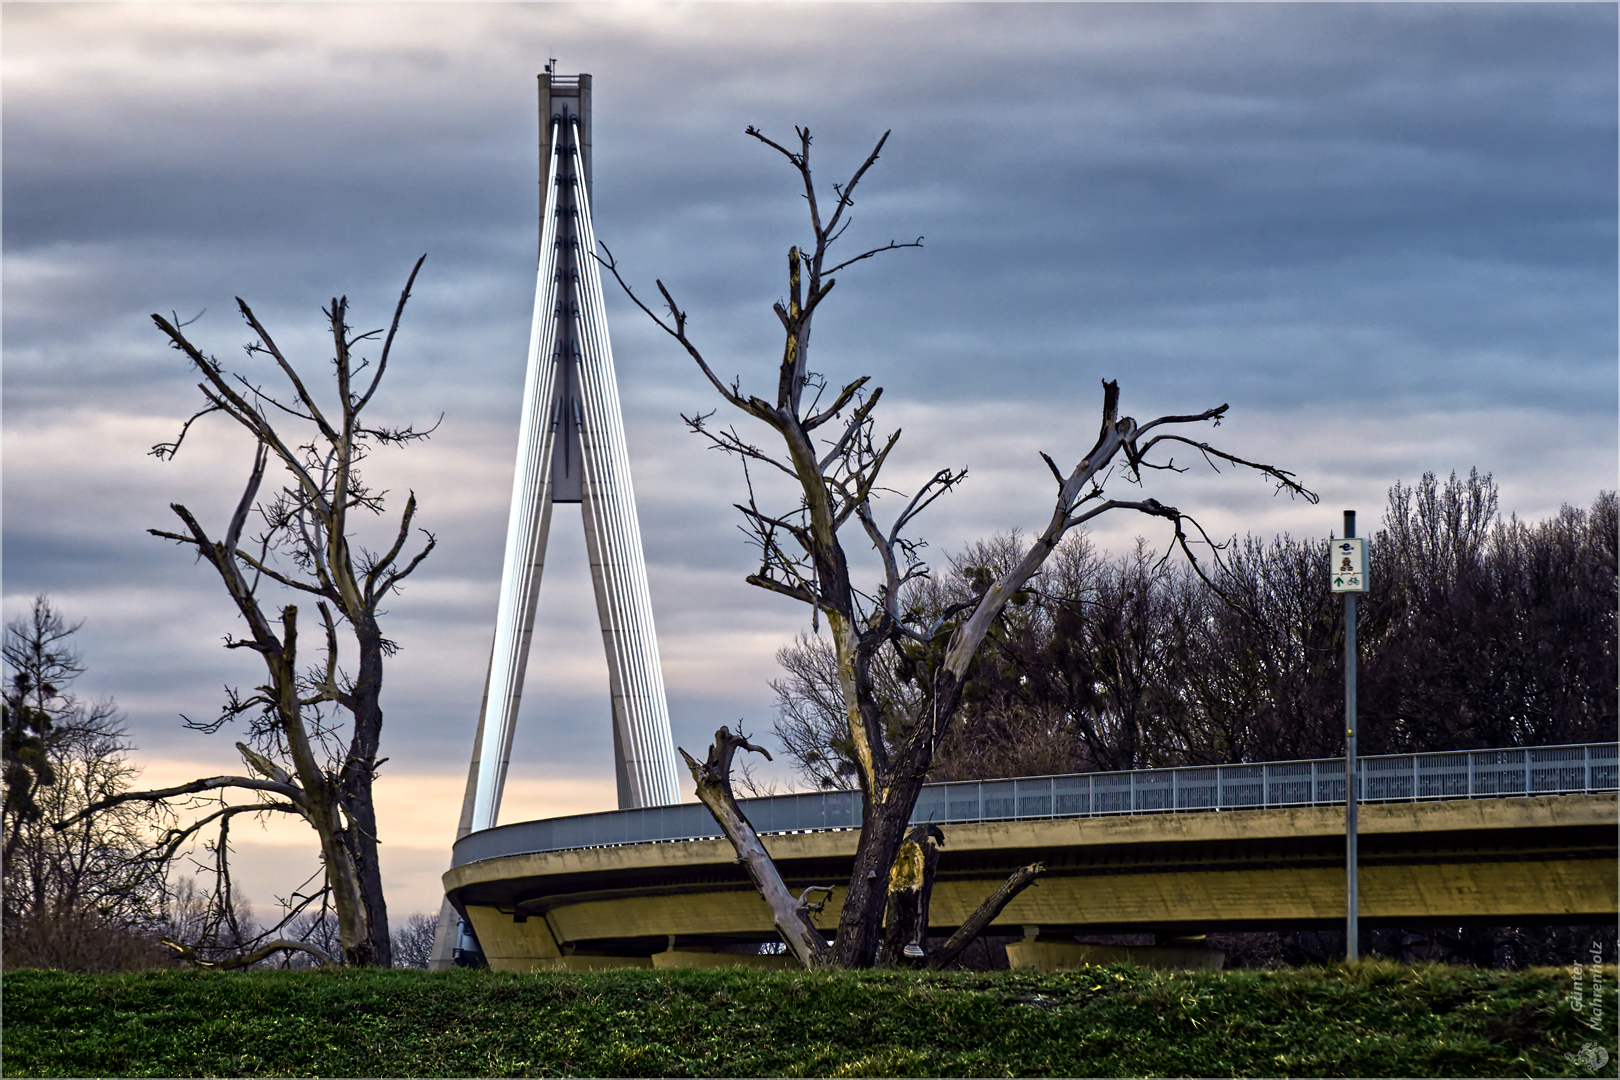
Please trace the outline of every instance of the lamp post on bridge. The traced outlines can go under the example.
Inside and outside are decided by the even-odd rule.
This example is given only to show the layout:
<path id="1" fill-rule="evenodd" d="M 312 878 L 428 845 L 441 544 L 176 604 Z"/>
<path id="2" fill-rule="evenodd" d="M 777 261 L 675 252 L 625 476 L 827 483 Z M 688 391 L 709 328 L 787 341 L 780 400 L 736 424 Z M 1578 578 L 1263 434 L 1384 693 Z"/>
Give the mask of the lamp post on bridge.
<path id="1" fill-rule="evenodd" d="M 1331 591 L 1344 594 L 1345 638 L 1345 729 L 1346 837 L 1346 960 L 1357 961 L 1359 952 L 1356 750 L 1356 674 L 1358 655 L 1356 632 L 1356 597 L 1368 588 L 1368 566 L 1365 540 L 1356 538 L 1355 511 L 1345 510 L 1343 538 L 1330 541 L 1329 564 Z"/>

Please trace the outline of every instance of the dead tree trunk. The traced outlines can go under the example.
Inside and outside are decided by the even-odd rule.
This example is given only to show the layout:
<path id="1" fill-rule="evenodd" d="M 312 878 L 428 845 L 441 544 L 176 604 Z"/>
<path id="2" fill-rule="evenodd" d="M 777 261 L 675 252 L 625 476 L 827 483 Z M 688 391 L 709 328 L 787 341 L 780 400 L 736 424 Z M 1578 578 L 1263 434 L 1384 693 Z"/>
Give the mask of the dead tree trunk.
<path id="1" fill-rule="evenodd" d="M 774 926 L 805 970 L 818 970 L 827 967 L 830 954 L 824 937 L 810 917 L 811 911 L 820 910 L 823 905 L 807 899 L 812 892 L 831 892 L 830 887 L 809 887 L 798 897 L 792 896 L 758 835 L 737 804 L 730 784 L 731 759 L 738 748 L 755 751 L 770 759 L 769 752 L 748 742 L 745 736 L 732 734 L 724 725 L 717 731 L 705 762 L 699 763 L 682 749 L 681 752 L 697 785 L 697 793 L 738 853 L 738 861 L 745 867 L 762 897 L 772 910 Z"/>
<path id="2" fill-rule="evenodd" d="M 626 285 L 609 253 L 602 261 L 636 304 L 681 345 L 726 404 L 765 424 L 782 442 L 769 452 L 733 428 L 717 428 L 706 413 L 685 418 L 693 431 L 763 474 L 790 477 L 784 510 L 762 509 L 751 472 L 748 502 L 738 506 L 762 560 L 748 582 L 810 606 L 816 623 L 825 617 L 834 649 L 850 754 L 860 781 L 864 816 L 852 875 L 842 908 L 831 962 L 840 967 L 868 967 L 879 959 L 890 880 L 935 749 L 953 721 L 975 655 L 1013 597 L 1024 589 L 1068 531 L 1109 510 L 1130 509 L 1171 522 L 1176 543 L 1198 569 L 1185 529 L 1191 518 L 1153 498 L 1118 500 L 1106 498 L 1102 487 L 1116 471 L 1137 484 L 1154 470 L 1184 471 L 1156 447 L 1183 445 L 1212 464 L 1223 462 L 1258 471 L 1290 493 L 1317 500 L 1284 469 L 1240 458 L 1167 428 L 1222 420 L 1227 404 L 1188 415 L 1167 415 L 1142 423 L 1119 415 L 1119 385 L 1106 380 L 1100 430 L 1094 445 L 1067 474 L 1043 454 L 1059 486 L 1051 518 L 1020 560 L 975 599 L 928 620 L 907 607 L 905 593 L 928 571 L 906 529 L 931 503 L 964 480 L 966 470 L 942 469 L 907 499 L 887 530 L 877 525 L 874 504 L 884 490 L 878 479 L 900 433 L 878 434 L 873 413 L 883 390 L 868 386 L 870 376 L 857 377 L 836 391 L 808 366 L 812 318 L 835 284 L 834 274 L 882 252 L 922 245 L 892 242 L 835 263 L 828 252 L 845 229 L 855 191 L 885 144 L 887 132 L 846 184 L 833 186 L 835 199 L 826 217 L 810 168 L 811 134 L 797 128 L 797 145 L 781 145 L 750 127 L 746 133 L 783 155 L 798 173 L 815 243 L 788 251 L 787 300 L 773 306 L 785 334 L 773 401 L 747 393 L 739 380 L 723 381 L 687 333 L 687 318 L 661 280 L 657 284 L 669 317 L 654 312 Z M 883 562 L 883 581 L 862 590 L 852 582 L 841 529 L 857 525 Z M 892 664 L 921 689 L 915 702 L 884 701 L 874 690 L 873 664 Z M 738 849 L 746 862 L 769 860 L 761 846 L 751 855 Z M 736 824 L 721 820 L 729 837 Z"/>
<path id="3" fill-rule="evenodd" d="M 362 414 L 379 388 L 410 292 L 423 260 L 418 260 L 399 298 L 389 328 L 355 335 L 347 322 L 347 298 L 334 298 L 324 313 L 333 345 L 331 395 L 315 394 L 244 301 L 238 309 L 256 337 L 246 351 L 269 360 L 287 381 L 285 401 L 233 374 L 187 339 L 182 324 L 154 314 L 155 324 L 196 369 L 206 404 L 182 428 L 178 437 L 151 450 L 160 459 L 173 458 L 196 420 L 220 412 L 252 436 L 257 452 L 244 490 L 223 532 L 211 535 L 185 505 L 171 505 L 185 531 L 148 530 L 191 549 L 214 568 L 249 632 L 225 644 L 260 654 L 268 678 L 245 697 L 232 689 L 217 720 L 192 726 L 211 732 L 242 718 L 249 722 L 248 742 L 237 744 L 251 775 L 210 777 L 161 791 L 126 792 L 89 808 L 88 813 L 132 800 L 156 803 L 205 792 L 237 791 L 255 794 L 257 802 L 224 805 L 165 835 L 159 843 L 171 855 L 210 825 L 222 830 L 215 843 L 219 905 L 231 911 L 227 844 L 223 838 L 234 815 L 288 813 L 302 817 L 318 835 L 325 885 L 313 895 L 299 894 L 282 922 L 262 936 L 266 939 L 319 898 L 336 912 L 343 962 L 355 966 L 390 966 L 391 945 L 377 852 L 379 842 L 372 794 L 383 720 L 380 703 L 384 658 L 396 649 L 378 627 L 378 609 L 435 547 L 431 533 L 414 556 L 406 557 L 416 510 L 414 495 L 408 497 L 396 527 L 369 545 L 355 535 L 356 516 L 383 513 L 384 493 L 369 490 L 359 474 L 369 448 L 410 443 L 432 432 L 370 424 Z M 315 664 L 305 668 L 298 649 L 298 605 L 269 602 L 275 588 L 314 597 L 324 639 Z M 352 635 L 353 675 L 340 664 L 339 643 L 344 626 Z M 273 466 L 282 485 L 263 501 L 259 492 Z M 355 355 L 362 342 L 383 338 L 375 360 Z M 243 536 L 250 516 L 264 524 L 258 536 Z"/>

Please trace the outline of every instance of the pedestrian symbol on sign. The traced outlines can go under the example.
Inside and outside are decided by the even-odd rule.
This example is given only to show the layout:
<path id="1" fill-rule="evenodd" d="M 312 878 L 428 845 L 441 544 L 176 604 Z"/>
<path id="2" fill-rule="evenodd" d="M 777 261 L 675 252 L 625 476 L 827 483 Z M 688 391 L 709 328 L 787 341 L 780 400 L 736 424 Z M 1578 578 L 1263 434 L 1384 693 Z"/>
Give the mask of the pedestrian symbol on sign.
<path id="1" fill-rule="evenodd" d="M 1330 578 L 1333 592 L 1366 592 L 1368 587 L 1368 579 L 1366 559 L 1366 540 L 1361 538 L 1342 538 L 1330 541 Z"/>

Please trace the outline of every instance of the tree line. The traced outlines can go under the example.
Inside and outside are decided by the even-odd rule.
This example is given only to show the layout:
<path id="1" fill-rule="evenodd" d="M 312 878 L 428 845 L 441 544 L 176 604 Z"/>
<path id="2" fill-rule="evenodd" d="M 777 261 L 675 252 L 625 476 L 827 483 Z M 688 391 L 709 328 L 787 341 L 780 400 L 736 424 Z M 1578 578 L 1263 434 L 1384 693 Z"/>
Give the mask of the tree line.
<path id="1" fill-rule="evenodd" d="M 0 698 L 0 743 L 3 747 L 3 892 L 0 897 L 5 969 L 50 968 L 71 971 L 127 971 L 187 962 L 162 940 L 185 943 L 197 961 L 216 964 L 258 949 L 270 931 L 311 942 L 329 954 L 341 953 L 337 919 L 331 912 L 304 911 L 283 925 L 279 917 L 263 920 L 250 901 L 237 892 L 226 909 L 217 902 L 210 849 L 170 851 L 163 840 L 182 819 L 173 808 L 140 800 L 119 802 L 88 815 L 85 809 L 130 791 L 140 776 L 123 716 L 112 698 L 85 699 L 73 691 L 87 664 L 72 639 L 84 624 L 70 621 L 46 596 L 38 596 L 25 614 L 7 623 L 3 634 L 4 683 Z M 426 968 L 432 940 L 434 917 L 421 912 L 406 919 L 391 935 L 394 966 Z M 295 953 L 285 958 L 265 958 L 258 965 L 315 966 L 313 956 Z"/>
<path id="2" fill-rule="evenodd" d="M 1187 564 L 1171 565 L 1144 543 L 1110 557 L 1081 534 L 1069 537 L 990 633 L 963 690 L 963 721 L 942 739 L 929 779 L 937 781 L 1338 756 L 1343 753 L 1343 604 L 1328 588 L 1325 538 L 1236 538 L 1207 580 Z M 1358 603 L 1358 733 L 1363 754 L 1428 752 L 1613 740 L 1617 730 L 1617 544 L 1620 505 L 1613 490 L 1538 522 L 1500 516 L 1494 477 L 1474 472 L 1392 486 L 1379 528 L 1370 539 L 1371 589 Z M 854 768 L 838 703 L 835 654 L 825 639 L 805 634 L 778 654 L 776 734 L 803 780 L 818 788 L 853 788 Z M 1612 956 L 1613 926 L 1429 926 L 1363 929 L 1362 951 L 1401 959 L 1510 967 L 1583 962 L 1595 941 Z M 907 601 L 926 611 L 947 610 L 978 594 L 1020 548 L 1020 537 L 1006 534 L 970 544 L 949 559 L 939 575 L 916 585 Z M 1210 934 L 1231 967 L 1329 963 L 1345 954 L 1343 930 Z M 916 693 L 901 672 L 878 671 L 879 693 L 906 701 Z M 1094 940 L 1125 945 L 1149 944 L 1150 935 L 1109 935 Z"/>
<path id="3" fill-rule="evenodd" d="M 1173 565 L 1140 540 L 1132 551 L 1109 557 L 1082 534 L 1069 536 L 992 629 L 963 689 L 964 720 L 942 739 L 930 776 L 934 781 L 1335 756 L 1343 752 L 1343 604 L 1325 574 L 1325 538 L 1236 538 L 1208 578 L 1186 564 Z M 1567 506 L 1543 522 L 1501 517 L 1495 478 L 1473 472 L 1394 485 L 1370 546 L 1372 590 L 1358 604 L 1360 752 L 1374 754 L 1542 745 L 1614 739 L 1616 730 L 1617 499 L 1602 491 L 1588 508 Z M 805 634 L 778 654 L 776 734 L 802 777 L 817 788 L 854 786 L 854 761 L 838 695 L 834 650 L 824 638 Z M 1018 555 L 1023 541 L 1003 534 L 965 546 L 937 576 L 914 584 L 906 602 L 922 612 L 942 612 L 971 599 Z M 902 670 L 879 671 L 879 693 L 902 703 L 916 694 Z"/>

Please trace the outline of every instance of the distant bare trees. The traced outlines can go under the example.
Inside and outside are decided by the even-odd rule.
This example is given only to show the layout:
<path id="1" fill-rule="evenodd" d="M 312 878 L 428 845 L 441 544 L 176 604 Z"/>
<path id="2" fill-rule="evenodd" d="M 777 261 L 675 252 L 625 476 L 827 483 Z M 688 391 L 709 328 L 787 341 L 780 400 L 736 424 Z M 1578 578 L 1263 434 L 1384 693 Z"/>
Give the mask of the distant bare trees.
<path id="1" fill-rule="evenodd" d="M 1620 600 L 1616 574 L 1620 511 L 1614 491 L 1602 492 L 1588 509 L 1565 506 L 1550 520 L 1532 523 L 1497 516 L 1498 491 L 1490 475 L 1440 481 L 1430 473 L 1412 487 L 1393 487 L 1374 571 L 1386 574 L 1389 585 L 1377 641 L 1366 669 L 1365 707 L 1376 722 L 1368 752 L 1538 744 L 1615 738 L 1617 719 L 1616 615 Z"/>
<path id="2" fill-rule="evenodd" d="M 1425 475 L 1414 485 L 1395 484 L 1370 547 L 1373 589 L 1358 606 L 1358 635 L 1363 657 L 1358 686 L 1360 747 L 1367 754 L 1533 745 L 1615 738 L 1616 703 L 1617 515 L 1615 492 L 1601 492 L 1588 509 L 1566 506 L 1547 521 L 1532 523 L 1499 517 L 1497 487 L 1491 476 L 1473 471 L 1466 477 Z M 1282 537 L 1266 543 L 1253 539 L 1235 549 L 1222 585 L 1243 599 L 1235 609 L 1210 608 L 1213 625 L 1192 639 L 1202 680 L 1185 683 L 1193 725 L 1181 743 L 1182 753 L 1221 761 L 1333 755 L 1342 752 L 1342 606 L 1328 593 L 1320 571 L 1321 541 Z"/>
<path id="3" fill-rule="evenodd" d="M 1112 498 L 1104 487 L 1127 480 L 1145 485 L 1156 470 L 1180 470 L 1171 454 L 1179 449 L 1210 462 L 1259 472 L 1287 492 L 1315 500 L 1285 469 L 1245 459 L 1185 433 L 1193 425 L 1219 423 L 1229 406 L 1139 421 L 1122 413 L 1119 383 L 1103 382 L 1096 439 L 1083 454 L 1076 430 L 1053 434 L 1070 448 L 1067 467 L 1042 454 L 1057 487 L 1048 523 L 994 572 L 975 577 L 971 595 L 933 612 L 911 604 L 910 589 L 929 575 L 913 530 L 919 514 L 965 479 L 965 470 L 943 467 L 912 492 L 895 495 L 881 476 L 900 438 L 879 428 L 876 410 L 883 392 L 862 375 L 835 385 L 809 366 L 812 322 L 836 284 L 834 274 L 884 252 L 921 245 L 892 241 L 839 260 L 831 251 L 846 230 L 856 190 L 879 156 L 886 134 L 846 182 L 820 192 L 812 179 L 808 130 L 785 146 L 750 128 L 746 133 L 782 156 L 797 174 L 808 217 L 808 243 L 788 249 L 786 295 L 773 309 L 784 336 L 781 356 L 772 360 L 774 389 L 764 398 L 721 376 L 688 332 L 688 317 L 660 280 L 665 315 L 630 297 L 683 348 L 727 408 L 762 425 L 768 444 L 705 413 L 686 418 L 692 430 L 743 463 L 748 494 L 737 506 L 761 560 L 748 582 L 808 606 L 815 629 L 826 621 L 844 740 L 864 806 L 862 830 L 831 950 L 810 922 L 811 894 L 789 892 L 731 795 L 729 773 L 734 750 L 751 748 L 744 738 L 721 728 L 704 762 L 686 756 L 698 789 L 771 906 L 784 939 L 806 967 L 867 967 L 878 961 L 891 887 L 904 888 L 897 863 L 913 807 L 940 745 L 951 737 L 985 642 L 1002 630 L 1033 579 L 1070 531 L 1109 511 L 1130 510 L 1168 523 L 1174 545 L 1193 558 L 1192 545 L 1206 539 L 1190 516 L 1149 496 Z M 861 585 L 851 564 L 849 545 L 875 553 L 875 582 Z M 1039 870 L 1026 867 L 1008 886 L 1014 893 Z M 899 502 L 879 521 L 880 501 L 897 497 Z M 1005 888 L 985 902 L 990 908 L 1011 898 Z"/>
<path id="4" fill-rule="evenodd" d="M 419 912 L 409 916 L 404 923 L 393 935 L 393 963 L 396 968 L 428 969 L 437 922 L 437 915 Z"/>
<path id="5" fill-rule="evenodd" d="M 1227 547 L 1218 578 L 1220 595 L 1189 569 L 1170 567 L 1143 546 L 1115 557 L 1100 556 L 1080 535 L 1070 535 L 1026 589 L 1026 603 L 1008 608 L 999 633 L 988 640 L 963 695 L 964 720 L 939 744 L 930 777 L 939 780 L 1327 756 L 1342 753 L 1342 603 L 1326 588 L 1322 540 L 1248 537 Z M 1374 589 L 1358 607 L 1362 741 L 1370 754 L 1609 740 L 1616 730 L 1616 534 L 1620 532 L 1614 492 L 1601 492 L 1589 509 L 1565 507 L 1547 522 L 1501 521 L 1493 478 L 1476 473 L 1391 487 L 1381 529 L 1371 537 Z M 806 636 L 779 654 L 777 734 L 802 776 L 819 787 L 852 786 L 854 767 L 834 690 L 833 651 L 826 639 Z M 982 578 L 1002 572 L 1021 547 L 1016 537 L 1003 536 L 969 545 L 943 573 L 915 586 L 908 603 L 941 612 L 973 596 Z"/>
<path id="6" fill-rule="evenodd" d="M 71 640 L 82 624 L 68 622 L 45 596 L 38 596 L 26 614 L 8 623 L 4 632 L 4 717 L 3 904 L 6 967 L 53 967 L 72 971 L 127 970 L 163 961 L 155 939 L 166 907 L 165 863 L 147 854 L 153 831 L 162 824 L 161 815 L 148 806 L 124 804 L 78 820 L 68 829 L 56 830 L 50 824 L 129 789 L 139 771 L 129 760 L 123 720 L 111 699 L 84 701 L 71 688 L 86 668 Z"/>

